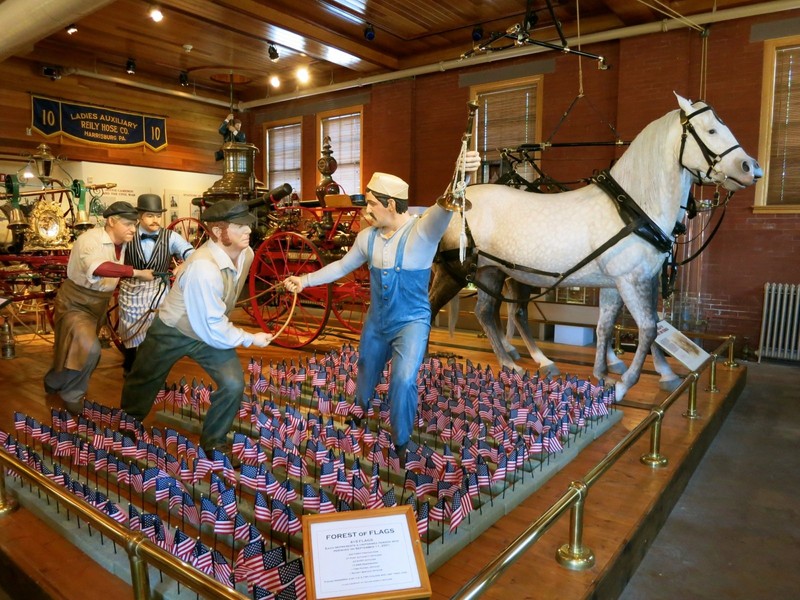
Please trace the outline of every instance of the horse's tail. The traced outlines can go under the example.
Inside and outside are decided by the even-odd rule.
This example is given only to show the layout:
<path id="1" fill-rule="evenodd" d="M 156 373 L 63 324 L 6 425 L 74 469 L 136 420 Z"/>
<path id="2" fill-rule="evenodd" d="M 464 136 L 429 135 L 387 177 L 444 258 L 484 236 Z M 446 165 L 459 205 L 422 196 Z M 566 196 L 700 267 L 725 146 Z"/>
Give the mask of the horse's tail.
<path id="1" fill-rule="evenodd" d="M 448 303 L 448 331 L 450 338 L 454 337 L 455 330 L 458 319 L 460 307 L 460 295 L 456 294 Z"/>

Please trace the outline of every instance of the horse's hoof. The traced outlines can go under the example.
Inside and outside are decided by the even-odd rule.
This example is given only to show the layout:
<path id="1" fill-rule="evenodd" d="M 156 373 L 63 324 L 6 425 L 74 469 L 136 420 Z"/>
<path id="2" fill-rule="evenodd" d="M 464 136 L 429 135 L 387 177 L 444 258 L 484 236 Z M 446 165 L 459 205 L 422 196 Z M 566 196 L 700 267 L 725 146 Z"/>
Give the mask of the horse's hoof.
<path id="1" fill-rule="evenodd" d="M 624 362 L 620 361 L 613 363 L 609 364 L 607 368 L 609 372 L 620 375 L 624 374 L 627 368 Z"/>
<path id="2" fill-rule="evenodd" d="M 620 381 L 615 383 L 615 402 L 620 402 L 623 398 L 629 387 Z"/>
<path id="3" fill-rule="evenodd" d="M 554 362 L 549 364 L 539 367 L 539 371 L 541 375 L 546 376 L 557 376 L 561 374 L 559 369 Z"/>
<path id="4" fill-rule="evenodd" d="M 659 389 L 663 391 L 672 392 L 681 384 L 682 379 L 679 376 L 674 378 L 670 379 L 659 382 Z"/>

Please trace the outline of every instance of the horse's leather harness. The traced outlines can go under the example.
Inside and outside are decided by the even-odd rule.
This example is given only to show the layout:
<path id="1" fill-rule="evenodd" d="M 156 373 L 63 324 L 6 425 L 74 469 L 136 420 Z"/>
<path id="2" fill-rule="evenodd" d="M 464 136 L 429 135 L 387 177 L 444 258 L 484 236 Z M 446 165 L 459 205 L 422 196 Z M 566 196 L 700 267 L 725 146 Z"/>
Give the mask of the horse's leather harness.
<path id="1" fill-rule="evenodd" d="M 661 252 L 670 252 L 674 240 L 665 234 L 661 228 L 649 217 L 611 175 L 607 169 L 590 180 L 611 197 L 624 225 L 618 232 L 591 253 L 565 272 L 549 272 L 511 262 L 476 247 L 469 227 L 467 224 L 468 247 L 475 254 L 485 257 L 510 269 L 538 275 L 557 278 L 556 282 L 533 298 L 539 298 L 558 286 L 568 277 L 591 262 L 632 233 L 650 243 Z M 483 291 L 502 301 L 516 301 L 516 299 L 510 299 L 498 296 L 484 287 L 472 277 L 468 275 L 467 279 L 473 283 Z M 458 252 L 458 249 L 439 252 L 450 275 L 454 274 L 447 266 L 447 262 L 453 259 L 451 253 Z"/>

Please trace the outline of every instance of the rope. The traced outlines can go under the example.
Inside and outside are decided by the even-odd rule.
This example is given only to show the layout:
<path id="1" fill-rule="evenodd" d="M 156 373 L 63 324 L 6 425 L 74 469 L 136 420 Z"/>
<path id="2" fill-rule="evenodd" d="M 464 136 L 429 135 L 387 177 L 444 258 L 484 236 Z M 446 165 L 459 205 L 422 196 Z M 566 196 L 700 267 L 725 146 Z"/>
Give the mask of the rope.
<path id="1" fill-rule="evenodd" d="M 649 8 L 685 24 L 686 26 L 701 32 L 703 31 L 703 27 L 690 20 L 659 0 L 653 0 L 659 7 L 652 4 L 645 0 L 638 0 L 639 3 L 643 4 Z M 660 6 L 664 8 L 659 8 Z"/>

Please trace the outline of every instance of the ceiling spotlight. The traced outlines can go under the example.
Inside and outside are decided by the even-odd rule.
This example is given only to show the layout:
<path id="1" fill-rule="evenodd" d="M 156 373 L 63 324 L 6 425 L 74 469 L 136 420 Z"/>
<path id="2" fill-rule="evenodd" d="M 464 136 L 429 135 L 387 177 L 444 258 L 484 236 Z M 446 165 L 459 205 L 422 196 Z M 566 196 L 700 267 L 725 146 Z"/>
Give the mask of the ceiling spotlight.
<path id="1" fill-rule="evenodd" d="M 163 14 L 159 7 L 155 5 L 151 5 L 149 12 L 149 16 L 153 21 L 157 23 L 163 21 Z"/>
<path id="2" fill-rule="evenodd" d="M 368 23 L 365 28 L 364 31 L 364 36 L 367 41 L 373 41 L 375 37 L 375 31 L 372 24 Z"/>
<path id="3" fill-rule="evenodd" d="M 70 35 L 77 33 L 78 29 L 76 25 L 75 24 L 71 24 L 66 27 L 65 26 L 65 31 Z"/>
<path id="4" fill-rule="evenodd" d="M 480 41 L 483 37 L 483 29 L 481 25 L 478 25 L 473 28 L 472 33 L 472 39 L 475 43 L 476 42 Z"/>
<path id="5" fill-rule="evenodd" d="M 268 50 L 268 54 L 270 61 L 275 62 L 277 62 L 279 58 L 279 54 L 277 49 L 274 44 L 270 44 Z"/>
<path id="6" fill-rule="evenodd" d="M 189 79 L 188 72 L 184 71 L 182 71 L 179 76 L 179 82 L 182 87 L 188 87 L 189 85 Z"/>
<path id="7" fill-rule="evenodd" d="M 129 58 L 126 63 L 126 72 L 131 75 L 135 74 L 136 70 L 136 62 L 133 58 Z"/>
<path id="8" fill-rule="evenodd" d="M 307 83 L 310 79 L 310 75 L 308 69 L 303 67 L 297 69 L 296 74 L 298 80 L 302 83 Z"/>
<path id="9" fill-rule="evenodd" d="M 278 76 L 274 75 L 270 77 L 269 81 L 270 85 L 274 88 L 279 88 L 280 86 L 280 80 Z"/>

